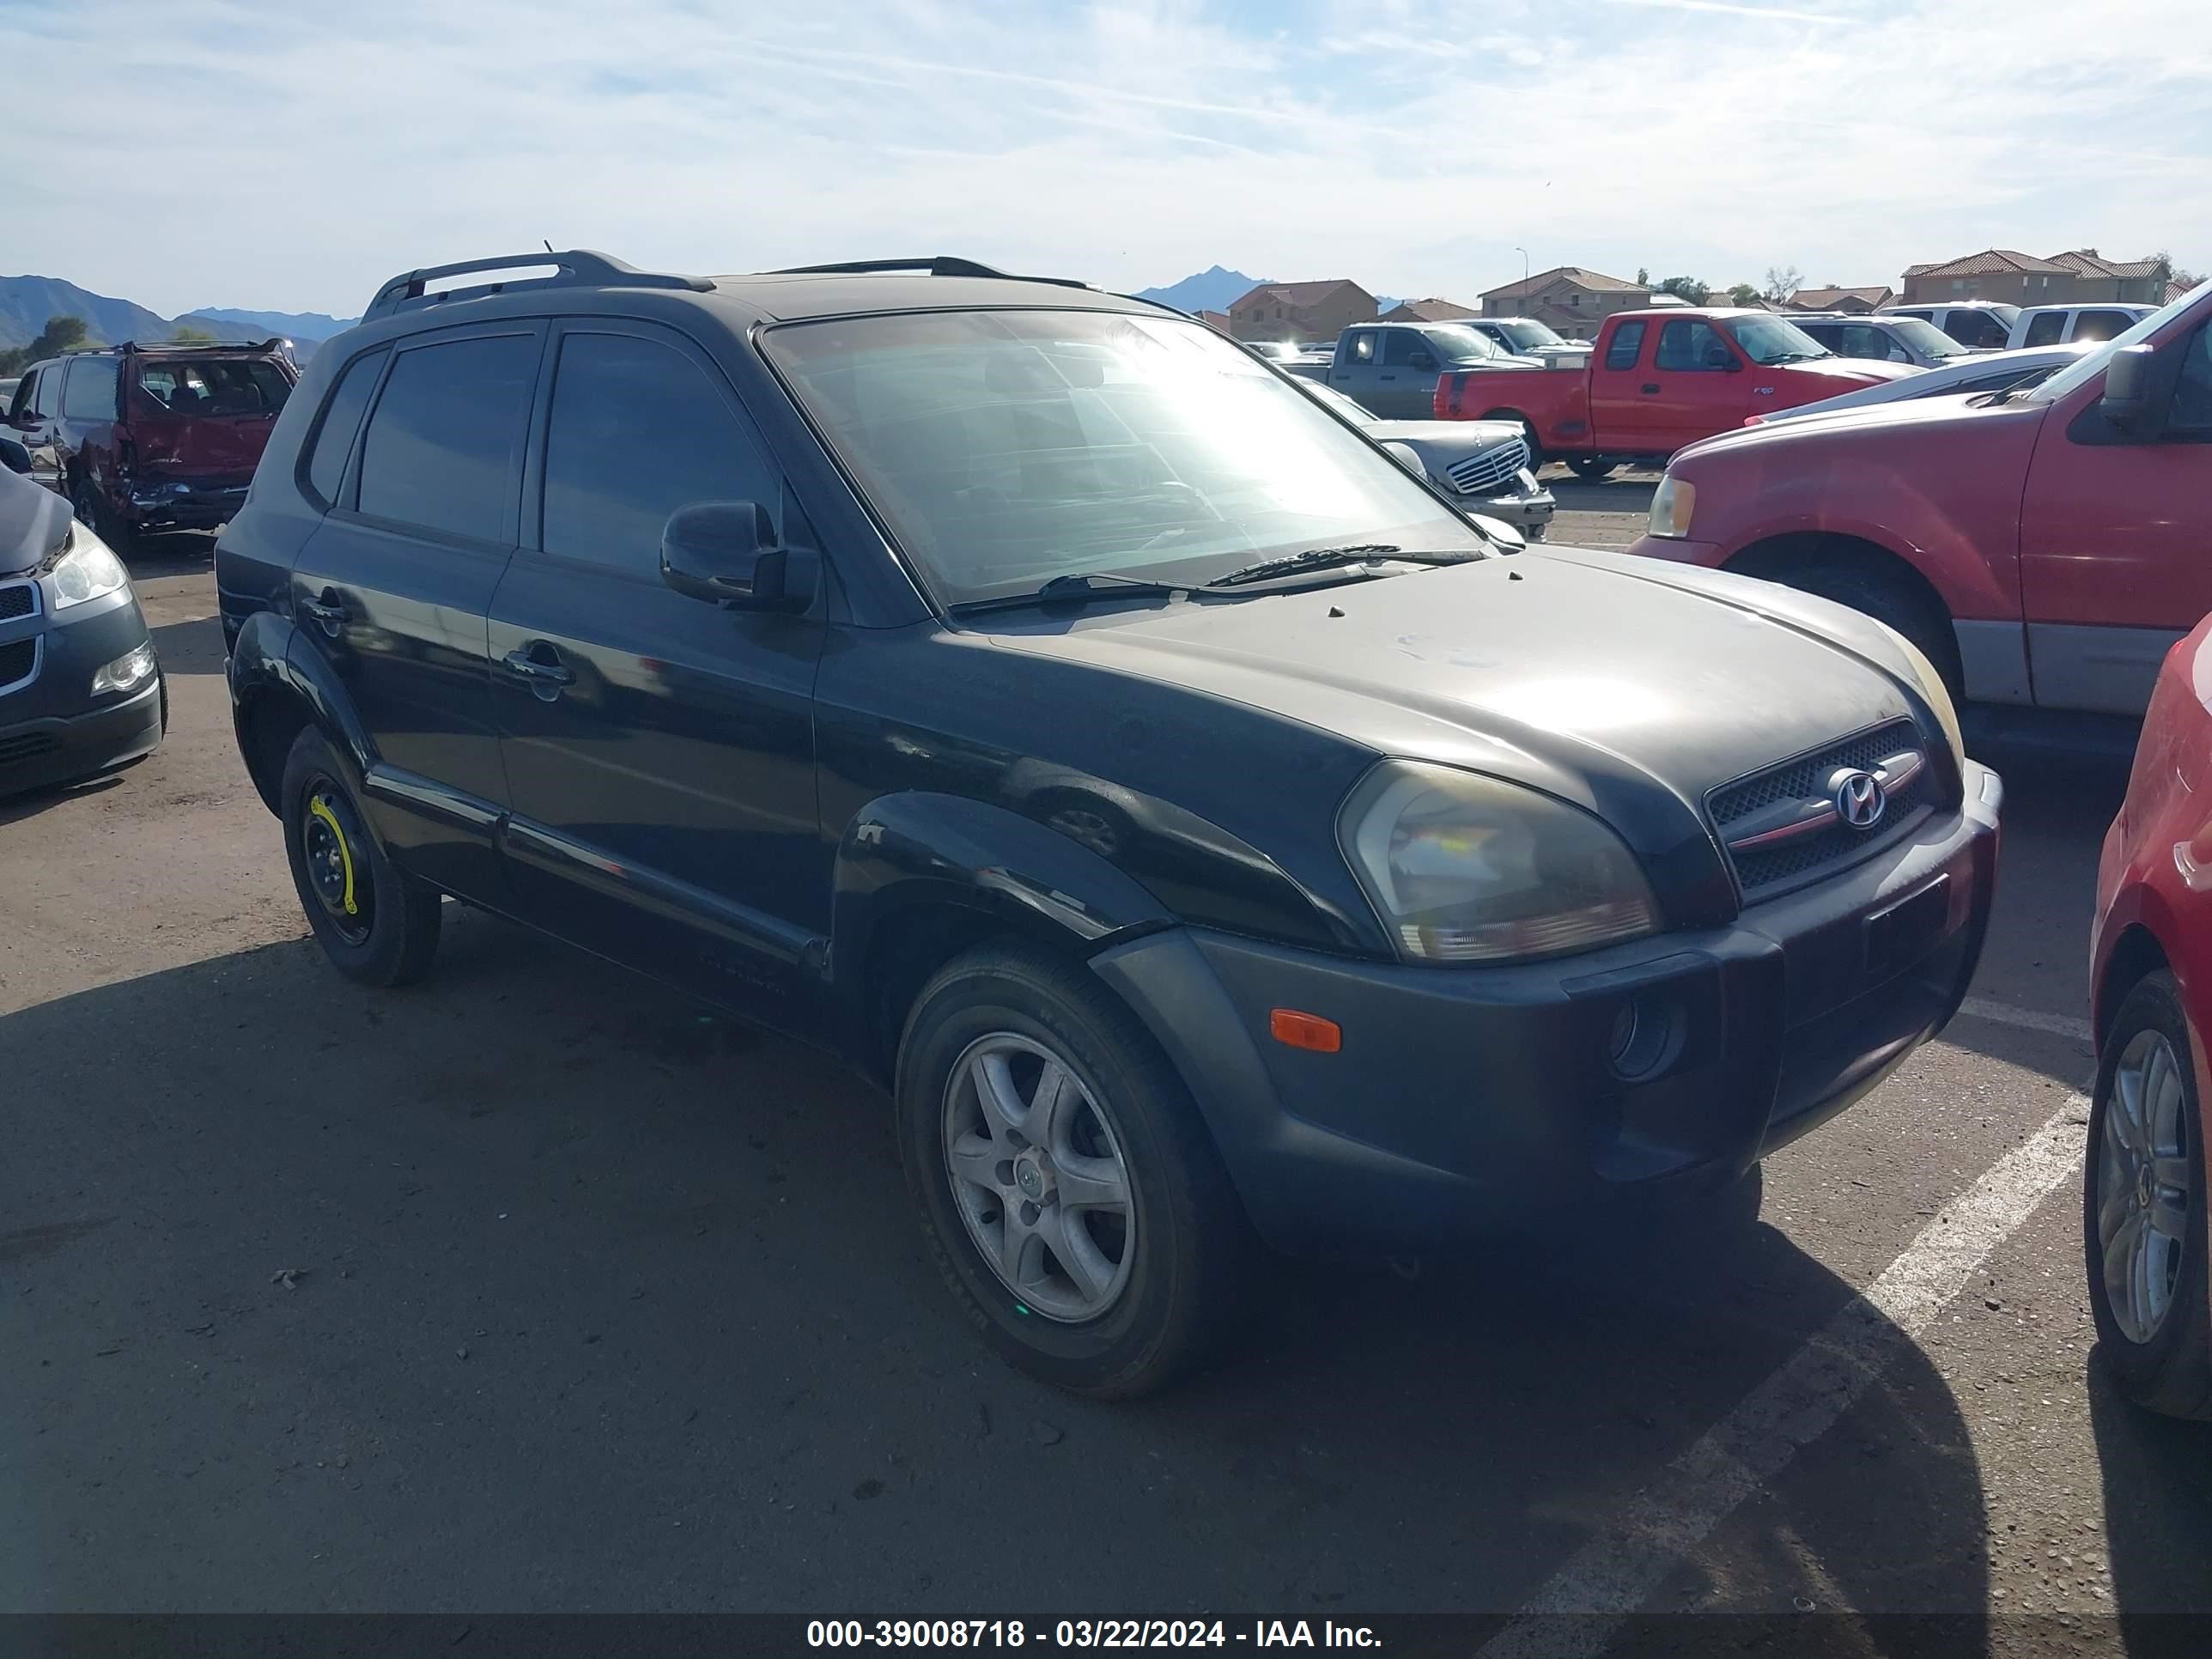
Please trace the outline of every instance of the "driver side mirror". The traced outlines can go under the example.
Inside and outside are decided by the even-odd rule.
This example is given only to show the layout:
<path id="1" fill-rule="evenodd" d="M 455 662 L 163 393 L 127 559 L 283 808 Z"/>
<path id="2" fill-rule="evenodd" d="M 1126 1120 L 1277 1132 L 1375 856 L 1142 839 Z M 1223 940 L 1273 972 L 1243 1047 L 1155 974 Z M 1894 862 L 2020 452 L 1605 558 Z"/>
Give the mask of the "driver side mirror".
<path id="1" fill-rule="evenodd" d="M 1709 369 L 1728 372 L 1740 372 L 1741 366 L 1740 361 L 1725 346 L 1715 345 L 1706 349 L 1704 365 Z"/>
<path id="2" fill-rule="evenodd" d="M 773 523 L 765 507 L 750 500 L 698 502 L 678 508 L 667 520 L 662 539 L 660 564 L 664 582 L 678 593 L 729 609 L 773 611 L 800 611 L 811 602 L 816 584 L 816 557 L 810 550 L 791 550 L 778 544 Z"/>
<path id="3" fill-rule="evenodd" d="M 1414 351 L 1408 358 L 1408 366 L 1418 370 L 1435 370 L 1438 366 L 1437 357 L 1426 351 Z"/>
<path id="4" fill-rule="evenodd" d="M 2147 344 L 2138 344 L 2114 350 L 2107 362 L 2104 389 L 2100 405 L 2101 414 L 2114 426 L 2138 438 L 2155 437 L 2161 422 L 2151 393 L 2154 349 Z"/>
<path id="5" fill-rule="evenodd" d="M 18 474 L 29 475 L 33 467 L 30 453 L 25 446 L 13 439 L 0 437 L 0 465 Z"/>

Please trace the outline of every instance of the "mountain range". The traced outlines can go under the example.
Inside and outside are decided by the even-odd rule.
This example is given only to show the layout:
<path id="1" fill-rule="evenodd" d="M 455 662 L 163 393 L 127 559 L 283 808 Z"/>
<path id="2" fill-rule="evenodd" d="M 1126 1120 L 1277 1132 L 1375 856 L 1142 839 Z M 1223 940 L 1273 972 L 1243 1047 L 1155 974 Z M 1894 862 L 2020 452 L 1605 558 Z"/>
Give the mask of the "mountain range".
<path id="1" fill-rule="evenodd" d="M 220 337 L 237 337 L 244 334 L 283 334 L 307 348 L 350 325 L 351 321 L 323 315 L 207 307 L 169 319 L 127 300 L 96 294 L 62 279 L 27 275 L 0 277 L 0 349 L 23 345 L 38 337 L 49 318 L 67 315 L 84 319 L 92 343 L 113 344 L 126 341 L 156 342 L 169 339 L 179 327 L 195 327 Z"/>

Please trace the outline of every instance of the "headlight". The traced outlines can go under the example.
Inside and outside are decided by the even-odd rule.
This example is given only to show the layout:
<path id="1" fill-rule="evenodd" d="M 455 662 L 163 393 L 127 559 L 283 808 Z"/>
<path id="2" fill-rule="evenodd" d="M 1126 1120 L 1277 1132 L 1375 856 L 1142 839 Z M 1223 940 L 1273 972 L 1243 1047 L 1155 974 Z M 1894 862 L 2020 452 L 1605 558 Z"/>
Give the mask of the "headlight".
<path id="1" fill-rule="evenodd" d="M 1965 752 L 1961 729 L 1954 706 L 1945 683 L 1932 662 L 1906 637 L 1889 625 L 1877 622 L 1910 663 L 1920 689 L 1933 710 L 1950 744 L 1954 761 L 1963 769 Z"/>
<path id="2" fill-rule="evenodd" d="M 105 665 L 94 674 L 90 692 L 94 696 L 130 691 L 140 685 L 155 672 L 155 658 L 152 644 L 149 641 Z"/>
<path id="3" fill-rule="evenodd" d="M 1650 534 L 1659 537 L 1677 538 L 1688 537 L 1697 497 L 1695 486 L 1668 472 L 1657 488 L 1650 509 L 1648 526 Z"/>
<path id="4" fill-rule="evenodd" d="M 54 592 L 53 608 L 58 611 L 113 592 L 127 586 L 127 574 L 121 563 L 104 543 L 85 526 L 74 525 L 64 550 L 47 568 Z"/>
<path id="5" fill-rule="evenodd" d="M 1634 858 L 1615 836 L 1591 815 L 1537 793 L 1453 768 L 1392 760 L 1376 767 L 1348 799 L 1340 817 L 1339 837 L 1355 872 L 1407 959 L 1434 963 L 1492 962 L 1566 954 L 1650 933 L 1659 927 L 1658 907 Z"/>

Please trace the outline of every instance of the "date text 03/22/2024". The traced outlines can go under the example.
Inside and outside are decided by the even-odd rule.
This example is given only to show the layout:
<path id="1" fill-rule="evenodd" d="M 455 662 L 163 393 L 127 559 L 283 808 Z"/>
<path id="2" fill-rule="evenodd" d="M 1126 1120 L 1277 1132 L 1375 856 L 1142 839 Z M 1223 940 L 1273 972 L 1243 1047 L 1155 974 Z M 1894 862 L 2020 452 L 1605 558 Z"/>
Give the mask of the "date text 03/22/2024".
<path id="1" fill-rule="evenodd" d="M 1370 1627 L 1323 1620 L 1255 1620 L 1236 1623 L 1218 1620 L 1061 1620 L 1032 1627 L 1022 1620 L 830 1620 L 809 1621 L 806 1643 L 811 1648 L 1020 1648 L 1033 1644 L 1062 1649 L 1223 1648 L 1236 1645 L 1256 1648 L 1377 1648 L 1382 1643 Z"/>

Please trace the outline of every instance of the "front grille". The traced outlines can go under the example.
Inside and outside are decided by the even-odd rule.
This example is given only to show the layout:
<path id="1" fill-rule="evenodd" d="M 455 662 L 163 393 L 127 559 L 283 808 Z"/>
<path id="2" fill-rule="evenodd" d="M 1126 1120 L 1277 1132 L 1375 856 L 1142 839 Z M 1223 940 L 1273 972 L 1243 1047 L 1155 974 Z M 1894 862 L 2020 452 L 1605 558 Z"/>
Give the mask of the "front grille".
<path id="1" fill-rule="evenodd" d="M 35 673 L 38 661 L 38 640 L 31 638 L 0 645 L 0 693 L 14 690 L 21 684 L 27 683 Z"/>
<path id="2" fill-rule="evenodd" d="M 1767 897 L 1782 885 L 1825 868 L 1854 861 L 1890 842 L 1923 815 L 1937 789 L 1932 758 L 1908 780 L 1888 792 L 1881 821 L 1869 831 L 1841 823 L 1768 848 L 1747 849 L 1729 854 L 1740 886 L 1747 898 Z M 1766 809 L 1789 800 L 1824 799 L 1829 777 L 1838 768 L 1872 769 L 1881 759 L 1912 749 L 1927 755 L 1930 747 L 1910 720 L 1899 720 L 1882 726 L 1714 790 L 1706 799 L 1709 812 L 1724 845 L 1730 837 L 1730 829 Z"/>
<path id="3" fill-rule="evenodd" d="M 1454 464 L 1446 472 L 1455 490 L 1463 494 L 1492 497 L 1504 492 L 1511 486 L 1519 472 L 1528 465 L 1528 453 L 1526 443 L 1516 436 L 1492 448 Z"/>
<path id="4" fill-rule="evenodd" d="M 0 585 L 0 622 L 15 620 L 33 614 L 38 610 L 38 589 L 34 583 L 23 581 Z"/>
<path id="5" fill-rule="evenodd" d="M 0 765 L 27 759 L 49 752 L 58 746 L 58 738 L 50 732 L 37 732 L 0 739 Z"/>

